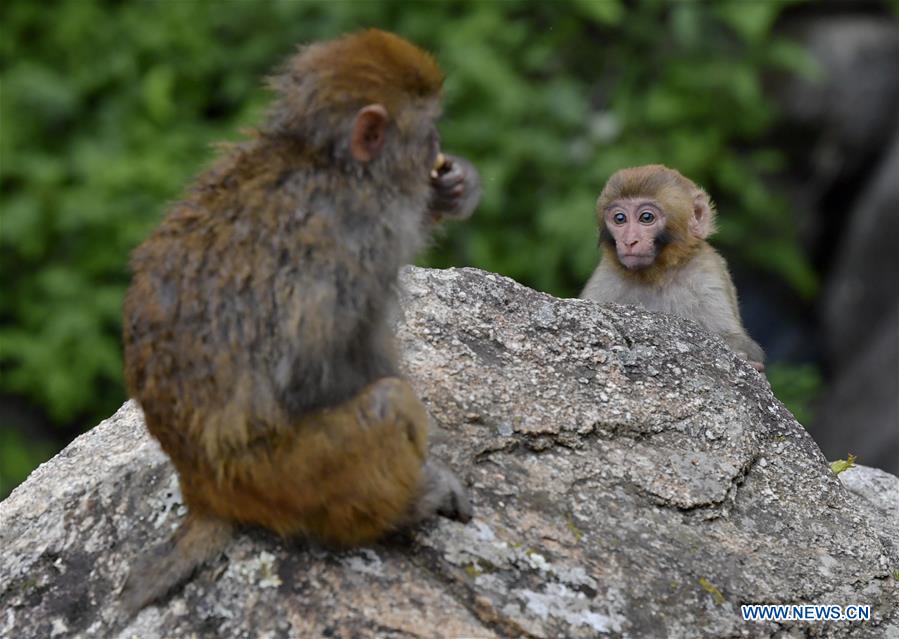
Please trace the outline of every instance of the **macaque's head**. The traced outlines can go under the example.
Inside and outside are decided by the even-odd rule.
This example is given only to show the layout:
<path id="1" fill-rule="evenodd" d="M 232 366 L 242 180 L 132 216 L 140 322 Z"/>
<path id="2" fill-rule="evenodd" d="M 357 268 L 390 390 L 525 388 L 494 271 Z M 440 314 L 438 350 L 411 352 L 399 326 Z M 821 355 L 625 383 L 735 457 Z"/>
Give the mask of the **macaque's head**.
<path id="1" fill-rule="evenodd" d="M 597 201 L 597 211 L 600 229 L 600 242 L 613 260 L 626 270 L 640 274 L 652 275 L 676 265 L 693 254 L 699 246 L 714 230 L 714 209 L 708 196 L 703 190 L 675 170 L 659 165 L 648 165 L 618 171 L 609 179 Z"/>
<path id="2" fill-rule="evenodd" d="M 439 139 L 436 129 L 436 121 L 439 115 L 443 75 L 432 56 L 396 35 L 375 29 L 371 29 L 303 47 L 270 82 L 278 97 L 263 128 L 263 135 L 299 140 L 309 152 L 329 162 L 336 161 L 357 171 L 362 167 L 385 163 L 393 174 L 412 171 L 424 184 L 439 152 Z"/>

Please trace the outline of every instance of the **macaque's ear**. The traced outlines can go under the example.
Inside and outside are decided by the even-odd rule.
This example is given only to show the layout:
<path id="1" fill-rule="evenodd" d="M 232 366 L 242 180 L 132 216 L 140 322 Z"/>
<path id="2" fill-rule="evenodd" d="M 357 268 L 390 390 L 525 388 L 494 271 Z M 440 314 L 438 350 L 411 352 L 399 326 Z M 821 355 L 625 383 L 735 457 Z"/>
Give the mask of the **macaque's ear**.
<path id="1" fill-rule="evenodd" d="M 691 234 L 700 239 L 706 239 L 712 232 L 714 228 L 714 224 L 712 206 L 708 196 L 705 192 L 700 190 L 694 195 L 693 204 L 693 214 L 689 221 L 689 229 Z"/>
<path id="2" fill-rule="evenodd" d="M 386 108 L 380 104 L 371 104 L 360 109 L 356 116 L 350 142 L 350 149 L 354 159 L 360 162 L 369 162 L 377 157 L 383 148 L 387 126 L 389 118 Z"/>

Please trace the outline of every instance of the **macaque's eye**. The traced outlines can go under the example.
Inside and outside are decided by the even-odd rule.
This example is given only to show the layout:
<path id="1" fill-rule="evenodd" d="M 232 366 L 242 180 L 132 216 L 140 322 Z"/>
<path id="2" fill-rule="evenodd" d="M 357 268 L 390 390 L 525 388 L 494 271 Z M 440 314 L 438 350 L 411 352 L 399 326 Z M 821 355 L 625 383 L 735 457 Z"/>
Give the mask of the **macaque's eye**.
<path id="1" fill-rule="evenodd" d="M 655 215 L 650 210 L 645 210 L 640 214 L 639 219 L 641 223 L 648 224 L 652 223 L 655 219 Z"/>
<path id="2" fill-rule="evenodd" d="M 612 217 L 614 223 L 619 225 L 626 223 L 626 215 L 622 212 L 616 212 Z"/>

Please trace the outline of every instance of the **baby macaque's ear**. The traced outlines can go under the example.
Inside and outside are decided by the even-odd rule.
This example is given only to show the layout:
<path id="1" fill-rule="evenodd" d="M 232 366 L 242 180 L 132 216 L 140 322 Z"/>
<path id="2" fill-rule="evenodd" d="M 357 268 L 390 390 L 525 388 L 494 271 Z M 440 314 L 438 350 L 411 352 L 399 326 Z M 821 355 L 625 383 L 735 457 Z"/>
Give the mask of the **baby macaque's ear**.
<path id="1" fill-rule="evenodd" d="M 713 233 L 715 227 L 714 222 L 714 209 L 709 197 L 705 192 L 700 189 L 694 196 L 693 203 L 693 214 L 689 221 L 688 227 L 691 233 L 696 237 L 700 239 L 705 239 Z"/>

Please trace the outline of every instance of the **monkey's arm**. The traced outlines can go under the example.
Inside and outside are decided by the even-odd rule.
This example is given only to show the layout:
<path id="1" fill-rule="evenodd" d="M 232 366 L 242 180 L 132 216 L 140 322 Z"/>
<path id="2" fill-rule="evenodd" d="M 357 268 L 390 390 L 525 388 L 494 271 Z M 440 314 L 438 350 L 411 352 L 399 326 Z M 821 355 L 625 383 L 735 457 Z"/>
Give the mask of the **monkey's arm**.
<path id="1" fill-rule="evenodd" d="M 587 299 L 602 303 L 626 303 L 625 291 L 620 278 L 610 269 L 606 259 L 602 258 L 590 277 L 579 296 L 582 299 Z"/>
<path id="2" fill-rule="evenodd" d="M 717 284 L 711 291 L 707 299 L 708 305 L 706 314 L 710 327 L 714 332 L 719 333 L 729 347 L 750 363 L 756 369 L 763 372 L 765 368 L 764 364 L 765 356 L 763 349 L 748 335 L 741 321 L 736 290 L 724 259 L 715 254 L 717 264 L 714 270 L 717 274 Z"/>
<path id="3" fill-rule="evenodd" d="M 587 283 L 579 296 L 582 299 L 587 299 L 599 302 L 603 301 L 602 288 L 602 277 L 599 271 L 599 268 L 595 269 Z"/>
<path id="4" fill-rule="evenodd" d="M 765 356 L 763 349 L 751 338 L 746 334 L 744 330 L 737 332 L 722 334 L 722 338 L 730 347 L 734 351 L 749 362 L 752 366 L 761 372 L 764 372 L 765 368 L 764 362 Z"/>
<path id="5" fill-rule="evenodd" d="M 480 178 L 476 168 L 468 161 L 460 157 L 446 155 L 444 163 L 431 178 L 431 196 L 428 207 L 429 216 L 432 221 L 438 222 L 445 218 L 460 220 L 469 217 L 473 212 L 479 203 L 481 195 L 481 187 Z"/>

